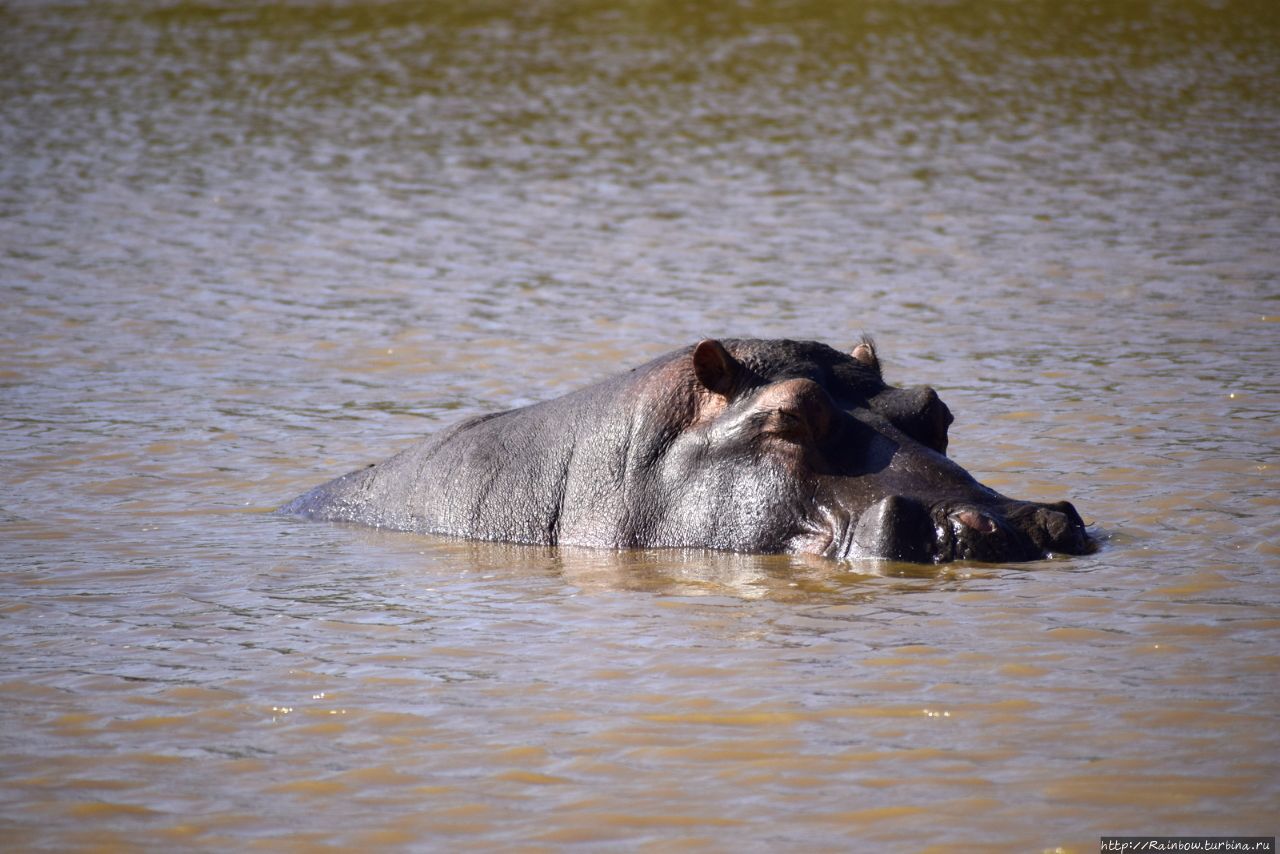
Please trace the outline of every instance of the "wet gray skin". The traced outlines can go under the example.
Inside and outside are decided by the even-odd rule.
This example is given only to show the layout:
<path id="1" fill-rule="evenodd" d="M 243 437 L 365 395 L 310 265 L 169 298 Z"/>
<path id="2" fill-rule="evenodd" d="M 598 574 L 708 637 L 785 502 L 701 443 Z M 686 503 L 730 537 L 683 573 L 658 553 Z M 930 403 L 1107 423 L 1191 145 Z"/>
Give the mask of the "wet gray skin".
<path id="1" fill-rule="evenodd" d="M 1040 559 L 1052 553 L 1084 554 L 1095 547 L 1079 515 L 1069 502 L 1043 504 L 1013 500 L 981 484 L 946 456 L 950 411 L 931 388 L 894 388 L 884 382 L 873 344 L 866 340 L 845 353 L 820 343 L 783 340 L 707 340 L 555 400 L 465 421 L 386 460 L 315 488 L 281 509 L 293 514 L 404 530 L 519 543 L 611 547 L 697 547 L 761 553 L 811 553 L 841 560 L 874 558 L 923 563 L 967 560 L 1002 562 Z"/>

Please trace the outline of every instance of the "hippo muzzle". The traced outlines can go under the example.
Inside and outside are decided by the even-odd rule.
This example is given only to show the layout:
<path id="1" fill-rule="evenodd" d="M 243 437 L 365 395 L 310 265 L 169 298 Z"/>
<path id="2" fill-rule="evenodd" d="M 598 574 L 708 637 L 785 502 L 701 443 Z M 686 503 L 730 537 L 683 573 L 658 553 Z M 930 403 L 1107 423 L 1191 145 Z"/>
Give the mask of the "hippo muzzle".
<path id="1" fill-rule="evenodd" d="M 864 511 L 838 548 L 839 559 L 879 559 L 917 563 L 935 563 L 959 560 L 995 562 L 1036 560 L 1055 554 L 1087 554 L 1096 547 L 1076 509 L 1067 500 L 1049 504 L 1015 501 L 989 506 L 968 502 L 941 502 L 930 507 L 912 498 L 896 495 L 880 499 Z"/>

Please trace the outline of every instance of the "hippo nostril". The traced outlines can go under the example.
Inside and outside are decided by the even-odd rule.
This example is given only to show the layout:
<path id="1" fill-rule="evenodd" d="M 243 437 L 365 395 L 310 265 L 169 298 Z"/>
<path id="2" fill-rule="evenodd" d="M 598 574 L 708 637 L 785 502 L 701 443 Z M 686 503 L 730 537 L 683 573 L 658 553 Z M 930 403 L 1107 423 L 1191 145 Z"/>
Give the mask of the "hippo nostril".
<path id="1" fill-rule="evenodd" d="M 950 515 L 952 519 L 968 528 L 983 534 L 991 534 L 997 530 L 997 524 L 990 518 L 973 510 L 963 510 Z"/>
<path id="2" fill-rule="evenodd" d="M 1035 514 L 1035 518 L 1040 527 L 1046 531 L 1052 541 L 1057 542 L 1062 540 L 1069 535 L 1073 527 L 1070 519 L 1065 513 L 1045 507 L 1037 510 Z"/>
<path id="3" fill-rule="evenodd" d="M 1064 502 L 1037 506 L 1034 512 L 1027 517 L 1026 534 L 1045 552 L 1075 554 L 1085 554 L 1095 550 L 1096 544 L 1089 535 L 1079 514 L 1070 503 Z"/>
<path id="4" fill-rule="evenodd" d="M 1046 507 L 1052 510 L 1057 511 L 1065 515 L 1070 526 L 1084 528 L 1084 522 L 1074 505 L 1065 500 L 1046 505 Z"/>

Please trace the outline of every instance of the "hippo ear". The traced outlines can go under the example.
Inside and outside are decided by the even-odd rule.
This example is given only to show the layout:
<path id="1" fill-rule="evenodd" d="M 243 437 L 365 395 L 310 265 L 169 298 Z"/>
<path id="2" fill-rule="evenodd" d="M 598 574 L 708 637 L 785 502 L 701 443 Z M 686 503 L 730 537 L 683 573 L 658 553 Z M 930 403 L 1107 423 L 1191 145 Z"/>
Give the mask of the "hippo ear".
<path id="1" fill-rule="evenodd" d="M 874 342 L 870 337 L 864 335 L 861 341 L 851 349 L 850 354 L 856 361 L 865 366 L 870 368 L 877 369 L 879 365 Z"/>
<path id="2" fill-rule="evenodd" d="M 704 339 L 695 346 L 692 357 L 694 373 L 701 385 L 710 390 L 722 395 L 728 396 L 736 385 L 741 366 L 724 347 L 720 342 L 713 339 Z"/>

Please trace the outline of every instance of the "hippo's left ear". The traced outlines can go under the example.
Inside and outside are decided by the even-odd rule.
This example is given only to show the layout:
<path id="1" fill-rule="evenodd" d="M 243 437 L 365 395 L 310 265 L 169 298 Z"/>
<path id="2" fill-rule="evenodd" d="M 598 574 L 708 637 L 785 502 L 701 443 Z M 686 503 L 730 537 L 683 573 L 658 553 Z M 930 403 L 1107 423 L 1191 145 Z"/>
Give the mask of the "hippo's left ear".
<path id="1" fill-rule="evenodd" d="M 742 367 L 718 340 L 706 339 L 699 342 L 694 348 L 692 356 L 693 368 L 695 375 L 702 386 L 721 395 L 728 396 L 736 386 Z"/>

